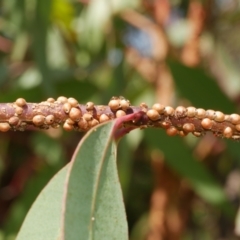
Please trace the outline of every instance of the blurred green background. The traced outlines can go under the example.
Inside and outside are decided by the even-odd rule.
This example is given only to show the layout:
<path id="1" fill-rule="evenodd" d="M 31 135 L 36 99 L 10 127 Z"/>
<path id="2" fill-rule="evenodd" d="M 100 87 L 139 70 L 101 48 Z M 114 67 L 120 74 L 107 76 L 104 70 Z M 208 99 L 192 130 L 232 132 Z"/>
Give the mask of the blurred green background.
<path id="1" fill-rule="evenodd" d="M 24 97 L 29 102 L 39 102 L 51 97 L 56 98 L 61 95 L 77 98 L 83 104 L 90 100 L 97 104 L 107 104 L 111 96 L 125 96 L 134 106 L 144 102 L 150 106 L 155 102 L 173 106 L 184 105 L 219 110 L 225 113 L 239 112 L 240 100 L 240 42 L 239 27 L 240 6 L 237 0 L 216 1 L 160 0 L 35 0 L 1 0 L 0 8 L 0 102 L 13 102 L 19 97 Z M 148 129 L 134 131 L 121 140 L 118 152 L 119 177 L 121 181 L 129 226 L 130 240 L 187 239 L 240 239 L 240 217 L 237 213 L 239 204 L 240 176 L 240 159 L 239 142 L 215 138 L 211 133 L 201 138 L 190 136 L 184 137 L 168 137 L 163 130 Z M 29 208 L 38 194 L 51 177 L 70 160 L 76 146 L 83 134 L 78 132 L 67 133 L 59 129 L 45 131 L 0 133 L 0 239 L 13 240 Z"/>

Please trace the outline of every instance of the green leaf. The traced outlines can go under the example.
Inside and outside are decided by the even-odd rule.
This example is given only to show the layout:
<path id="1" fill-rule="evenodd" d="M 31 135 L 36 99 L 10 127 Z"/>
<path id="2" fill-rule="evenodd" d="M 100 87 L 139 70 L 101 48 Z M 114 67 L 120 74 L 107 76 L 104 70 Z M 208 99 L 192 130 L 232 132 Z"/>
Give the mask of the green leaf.
<path id="1" fill-rule="evenodd" d="M 122 195 L 121 189 L 118 177 L 116 163 L 116 144 L 112 139 L 112 133 L 114 122 L 110 122 L 97 128 L 86 135 L 84 141 L 81 141 L 77 148 L 70 165 L 66 187 L 64 207 L 63 225 L 61 229 L 63 230 L 63 239 L 71 240 L 74 239 L 117 239 L 121 240 L 128 239 L 128 230 Z"/>
<path id="2" fill-rule="evenodd" d="M 64 188 L 63 188 L 66 177 L 68 165 L 59 171 L 42 191 L 36 200 L 28 213 L 18 234 L 16 240 L 24 240 L 28 239 L 37 240 L 53 240 L 58 238 L 60 231 L 61 211 L 63 195 Z"/>
<path id="3" fill-rule="evenodd" d="M 50 240 L 59 239 L 61 233 L 61 239 L 95 239 L 117 239 L 121 240 L 128 239 L 128 230 L 121 189 L 118 177 L 116 163 L 116 144 L 112 139 L 112 133 L 114 122 L 109 122 L 89 131 L 79 144 L 77 148 L 70 164 L 65 167 L 58 173 L 54 177 L 43 190 L 35 201 L 24 222 L 17 237 L 17 240 L 28 239 L 36 240 L 48 239 Z"/>

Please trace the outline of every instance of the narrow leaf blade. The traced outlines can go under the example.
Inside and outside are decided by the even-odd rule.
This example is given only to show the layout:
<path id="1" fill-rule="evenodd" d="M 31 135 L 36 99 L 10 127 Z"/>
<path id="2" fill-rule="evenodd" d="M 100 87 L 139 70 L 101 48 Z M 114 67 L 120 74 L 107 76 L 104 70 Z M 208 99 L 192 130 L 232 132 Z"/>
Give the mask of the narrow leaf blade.
<path id="1" fill-rule="evenodd" d="M 88 132 L 83 142 L 82 140 L 77 148 L 70 165 L 66 187 L 66 194 L 64 204 L 63 226 L 62 239 L 72 240 L 75 239 L 117 239 L 121 240 L 128 239 L 128 230 L 125 211 L 123 202 L 122 193 L 117 173 L 116 158 L 116 147 L 115 143 L 112 139 L 112 134 L 114 122 L 110 122 Z"/>

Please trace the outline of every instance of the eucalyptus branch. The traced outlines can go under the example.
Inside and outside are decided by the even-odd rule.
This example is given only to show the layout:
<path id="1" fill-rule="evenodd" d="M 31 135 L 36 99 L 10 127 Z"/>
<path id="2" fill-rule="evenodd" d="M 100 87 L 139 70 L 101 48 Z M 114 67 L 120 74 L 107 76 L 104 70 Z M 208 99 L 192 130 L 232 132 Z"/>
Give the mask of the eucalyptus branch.
<path id="1" fill-rule="evenodd" d="M 25 99 L 21 98 L 17 99 L 14 103 L 4 103 L 0 104 L 0 131 L 5 132 L 10 130 L 21 131 L 37 128 L 41 129 L 58 128 L 61 124 L 65 130 L 69 131 L 73 130 L 82 131 L 87 131 L 100 123 L 114 119 L 118 119 L 116 124 L 117 128 L 122 130 L 118 135 L 120 136 L 129 131 L 136 128 L 141 129 L 151 127 L 165 129 L 167 134 L 171 136 L 177 135 L 184 136 L 190 133 L 198 137 L 204 135 L 207 131 L 211 131 L 215 136 L 229 138 L 236 140 L 240 140 L 240 116 L 235 113 L 228 115 L 219 111 L 209 110 L 205 110 L 201 108 L 179 106 L 175 109 L 170 106 L 164 106 L 158 103 L 154 104 L 150 109 L 145 103 L 141 103 L 140 106 L 131 106 L 129 101 L 122 97 L 112 97 L 107 106 L 103 105 L 95 105 L 92 101 L 85 104 L 79 104 L 77 100 L 73 98 L 68 98 L 61 96 L 56 99 L 49 98 L 45 101 L 38 103 L 28 103 Z"/>

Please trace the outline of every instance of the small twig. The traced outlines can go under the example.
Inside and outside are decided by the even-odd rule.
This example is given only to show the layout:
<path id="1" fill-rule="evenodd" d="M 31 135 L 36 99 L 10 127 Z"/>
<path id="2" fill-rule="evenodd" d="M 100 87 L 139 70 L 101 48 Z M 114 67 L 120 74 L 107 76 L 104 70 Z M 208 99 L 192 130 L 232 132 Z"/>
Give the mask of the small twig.
<path id="1" fill-rule="evenodd" d="M 166 129 L 167 134 L 171 136 L 178 134 L 185 137 L 190 131 L 193 135 L 198 136 L 204 135 L 207 131 L 211 131 L 215 136 L 235 139 L 240 140 L 240 116 L 237 114 L 226 115 L 219 111 L 209 110 L 205 110 L 200 108 L 179 106 L 175 109 L 169 106 L 164 106 L 158 103 L 154 104 L 150 109 L 144 102 L 138 106 L 131 106 L 129 101 L 122 97 L 113 97 L 109 102 L 108 106 L 102 105 L 95 105 L 91 102 L 84 104 L 79 104 L 77 100 L 73 98 L 59 97 L 57 100 L 50 98 L 43 102 L 37 103 L 28 103 L 22 98 L 17 99 L 14 103 L 4 103 L 0 104 L 0 131 L 5 132 L 12 130 L 16 131 L 18 130 L 22 131 L 34 128 L 47 129 L 51 127 L 56 128 L 62 125 L 65 130 L 87 131 L 100 123 L 114 119 L 117 119 L 114 133 L 116 140 L 135 128 L 146 128 L 150 127 Z"/>

